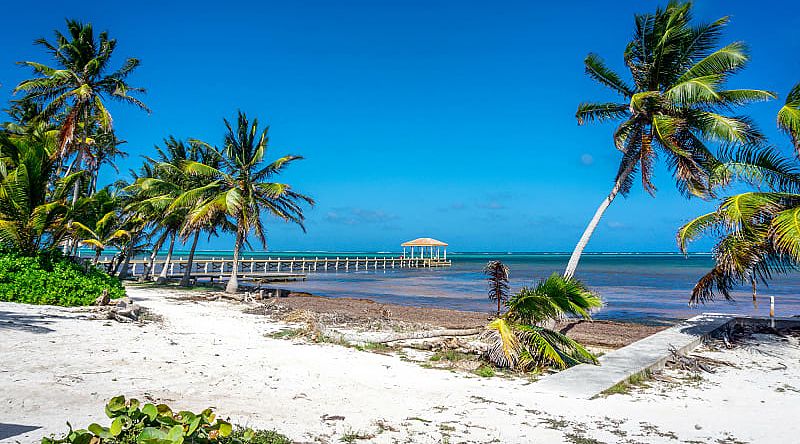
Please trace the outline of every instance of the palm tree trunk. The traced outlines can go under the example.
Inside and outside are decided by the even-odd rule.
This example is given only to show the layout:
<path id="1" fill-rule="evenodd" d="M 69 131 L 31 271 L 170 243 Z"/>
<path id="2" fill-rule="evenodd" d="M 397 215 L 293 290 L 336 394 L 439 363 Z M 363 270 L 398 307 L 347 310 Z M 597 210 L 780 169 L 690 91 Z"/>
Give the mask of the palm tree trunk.
<path id="1" fill-rule="evenodd" d="M 118 269 L 118 274 L 117 272 L 118 279 L 123 280 L 127 278 L 129 265 L 132 258 L 131 250 L 138 235 L 131 238 L 131 241 L 127 248 L 123 252 L 124 257 Z"/>
<path id="2" fill-rule="evenodd" d="M 156 281 L 158 283 L 164 283 L 167 279 L 169 266 L 171 261 L 176 237 L 174 231 L 171 236 L 170 247 L 169 245 L 168 253 L 165 260 L 164 264 Z"/>
<path id="3" fill-rule="evenodd" d="M 236 243 L 235 244 L 233 262 L 233 268 L 228 282 L 226 286 L 226 293 L 236 293 L 238 290 L 238 273 L 239 259 L 240 251 L 243 243 L 244 235 L 240 227 L 237 231 Z M 241 227 L 241 224 L 238 225 Z"/>
<path id="4" fill-rule="evenodd" d="M 169 233 L 166 229 L 159 238 L 154 246 L 153 250 L 151 254 L 148 262 L 143 273 L 139 278 L 139 282 L 146 282 L 150 275 L 154 265 L 155 260 L 159 251 Z"/>
<path id="5" fill-rule="evenodd" d="M 102 252 L 102 250 L 98 249 L 96 249 L 96 252 L 92 263 L 95 267 L 98 264 L 100 256 Z"/>
<path id="6" fill-rule="evenodd" d="M 566 268 L 564 272 L 564 277 L 569 278 L 573 276 L 576 270 L 582 254 L 598 224 L 604 213 L 620 191 L 623 183 L 627 177 L 632 172 L 635 165 L 632 163 L 619 177 L 615 183 L 613 188 L 606 198 L 602 201 L 578 242 L 569 260 Z"/>
<path id="7" fill-rule="evenodd" d="M 193 240 L 190 252 L 188 259 L 187 266 L 181 279 L 180 286 L 184 287 L 188 287 L 190 281 L 194 255 L 199 237 L 200 231 L 199 229 L 195 231 Z"/>

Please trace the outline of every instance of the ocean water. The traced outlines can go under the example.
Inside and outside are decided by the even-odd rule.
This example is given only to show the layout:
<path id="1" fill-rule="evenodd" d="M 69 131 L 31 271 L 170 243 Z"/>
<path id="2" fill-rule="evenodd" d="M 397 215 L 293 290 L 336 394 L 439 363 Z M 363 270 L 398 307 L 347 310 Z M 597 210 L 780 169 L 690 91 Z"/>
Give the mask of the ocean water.
<path id="1" fill-rule="evenodd" d="M 664 323 L 687 318 L 703 312 L 734 313 L 765 316 L 769 314 L 769 296 L 775 296 L 777 316 L 800 315 L 800 273 L 776 276 L 767 287 L 760 283 L 758 289 L 758 308 L 754 307 L 749 286 L 734 292 L 736 303 L 720 300 L 696 307 L 687 306 L 690 292 L 696 281 L 714 265 L 710 255 L 696 254 L 685 257 L 680 254 L 656 253 L 618 253 L 590 254 L 582 256 L 576 275 L 604 300 L 605 305 L 594 318 L 652 323 Z M 305 282 L 280 283 L 279 287 L 331 297 L 348 297 L 372 299 L 380 302 L 486 312 L 491 312 L 494 303 L 487 298 L 485 277 L 482 273 L 483 266 L 490 260 L 501 260 L 509 266 L 512 289 L 530 285 L 554 272 L 562 273 L 569 254 L 547 253 L 447 253 L 453 267 L 433 269 L 399 269 L 308 273 L 308 278 Z M 371 257 L 394 256 L 398 253 L 244 252 L 244 258 L 257 257 L 308 258 L 346 256 Z M 198 252 L 196 258 L 231 258 L 230 252 Z M 175 257 L 186 256 L 186 252 L 176 252 Z"/>
<path id="2" fill-rule="evenodd" d="M 760 315 L 769 315 L 769 296 L 776 296 L 776 316 L 800 315 L 800 273 L 776 277 L 767 288 L 761 284 L 758 289 L 758 308 L 754 307 L 750 287 L 735 291 L 736 303 L 721 300 L 696 307 L 688 307 L 688 300 L 691 290 L 699 278 L 714 265 L 710 255 L 641 254 L 586 254 L 581 260 L 576 276 L 581 279 L 604 300 L 605 306 L 595 315 L 595 319 L 608 319 L 652 323 L 672 322 L 677 319 L 683 319 L 705 312 L 718 312 Z M 400 304 L 491 312 L 494 303 L 487 298 L 485 277 L 482 273 L 483 266 L 490 260 L 502 260 L 510 269 L 510 282 L 514 290 L 526 285 L 531 285 L 554 272 L 562 273 L 569 256 L 565 254 L 526 253 L 454 253 L 447 256 L 453 263 L 452 267 L 435 269 L 403 269 L 350 272 L 309 273 L 306 282 L 285 283 L 282 287 L 330 297 L 353 297 Z M 269 253 L 274 257 L 279 255 L 283 257 L 322 256 L 326 254 Z"/>

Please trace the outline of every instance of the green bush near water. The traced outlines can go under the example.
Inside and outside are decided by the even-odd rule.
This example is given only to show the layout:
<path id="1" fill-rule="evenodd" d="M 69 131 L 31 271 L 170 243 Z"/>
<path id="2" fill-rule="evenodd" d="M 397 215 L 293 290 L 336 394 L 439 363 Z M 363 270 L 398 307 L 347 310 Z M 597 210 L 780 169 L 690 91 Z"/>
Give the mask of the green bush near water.
<path id="1" fill-rule="evenodd" d="M 118 279 L 93 266 L 86 266 L 66 258 L 58 252 L 40 252 L 34 256 L 24 256 L 14 252 L 0 252 L 0 301 L 67 306 L 85 306 L 90 304 L 107 289 L 110 297 L 114 299 L 125 295 L 124 288 Z"/>

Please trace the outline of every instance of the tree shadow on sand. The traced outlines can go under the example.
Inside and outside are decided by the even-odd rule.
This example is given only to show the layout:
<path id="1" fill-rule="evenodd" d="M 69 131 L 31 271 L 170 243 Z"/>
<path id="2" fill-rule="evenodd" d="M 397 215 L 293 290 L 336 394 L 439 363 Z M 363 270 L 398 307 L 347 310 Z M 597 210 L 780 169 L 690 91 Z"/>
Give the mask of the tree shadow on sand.
<path id="1" fill-rule="evenodd" d="M 39 334 L 43 334 L 53 332 L 54 330 L 45 326 L 53 322 L 47 316 L 22 314 L 5 311 L 0 311 L 0 330 L 19 330 Z M 4 426 L 0 423 L 0 427 Z"/>
<path id="2" fill-rule="evenodd" d="M 0 440 L 4 440 L 9 438 L 27 433 L 42 428 L 39 426 L 32 426 L 28 425 L 14 424 L 4 423 L 0 422 Z"/>

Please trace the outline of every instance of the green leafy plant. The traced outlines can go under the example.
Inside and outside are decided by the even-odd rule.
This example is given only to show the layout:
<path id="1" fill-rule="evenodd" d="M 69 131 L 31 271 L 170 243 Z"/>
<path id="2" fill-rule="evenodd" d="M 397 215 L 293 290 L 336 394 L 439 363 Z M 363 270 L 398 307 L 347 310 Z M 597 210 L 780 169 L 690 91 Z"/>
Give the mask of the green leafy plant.
<path id="1" fill-rule="evenodd" d="M 71 426 L 69 431 L 63 438 L 42 438 L 42 444 L 59 444 L 63 443 L 76 444 L 123 443 L 150 444 L 181 444 L 185 443 L 202 444 L 216 443 L 225 444 L 242 443 L 265 444 L 289 444 L 288 438 L 273 431 L 260 431 L 243 428 L 234 429 L 230 422 L 217 418 L 211 407 L 199 413 L 187 411 L 174 411 L 165 404 L 140 403 L 137 399 L 126 400 L 124 396 L 118 396 L 111 399 L 105 407 L 105 411 L 111 422 L 108 427 L 94 423 L 83 429 L 73 430 Z"/>
<path id="2" fill-rule="evenodd" d="M 690 304 L 710 302 L 720 295 L 727 300 L 732 300 L 731 291 L 738 285 L 750 284 L 753 292 L 753 302 L 756 303 L 756 286 L 759 281 L 766 285 L 773 275 L 795 271 L 800 263 L 800 162 L 783 157 L 778 149 L 740 150 L 716 168 L 713 185 L 726 186 L 738 178 L 759 189 L 723 198 L 715 210 L 690 221 L 678 230 L 677 241 L 682 252 L 687 253 L 689 243 L 704 235 L 712 234 L 719 239 L 712 249 L 715 266 L 697 282 L 690 297 Z M 793 147 L 800 156 L 800 82 L 791 89 L 777 116 L 778 127 L 789 135 Z"/>
<path id="3" fill-rule="evenodd" d="M 64 257 L 57 251 L 41 251 L 34 256 L 23 256 L 15 252 L 0 252 L 0 301 L 67 306 L 83 306 L 92 304 L 97 297 L 106 289 L 110 298 L 115 299 L 125 295 L 125 291 L 120 281 L 94 266 L 84 265 Z"/>
<path id="4" fill-rule="evenodd" d="M 524 287 L 508 301 L 508 312 L 487 324 L 485 336 L 490 342 L 488 353 L 489 360 L 499 367 L 516 368 L 522 370 L 528 370 L 540 367 L 564 368 L 580 363 L 596 363 L 595 357 L 577 342 L 545 325 L 565 317 L 574 316 L 590 320 L 590 311 L 603 305 L 600 298 L 595 295 L 581 282 L 573 278 L 567 278 L 554 274 L 539 282 L 534 288 Z"/>

